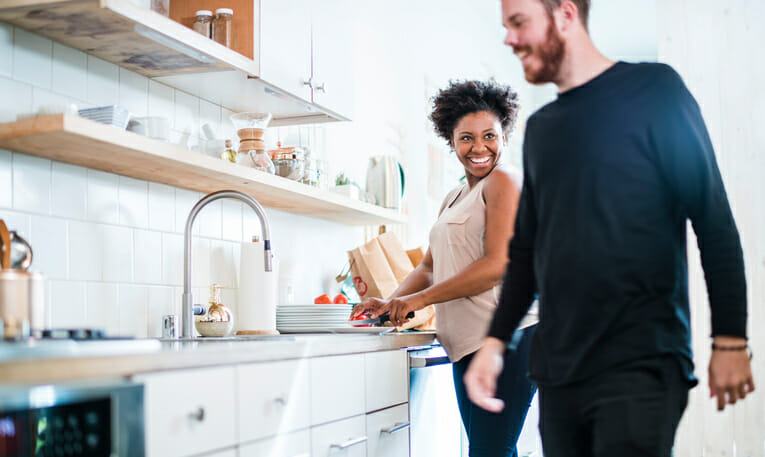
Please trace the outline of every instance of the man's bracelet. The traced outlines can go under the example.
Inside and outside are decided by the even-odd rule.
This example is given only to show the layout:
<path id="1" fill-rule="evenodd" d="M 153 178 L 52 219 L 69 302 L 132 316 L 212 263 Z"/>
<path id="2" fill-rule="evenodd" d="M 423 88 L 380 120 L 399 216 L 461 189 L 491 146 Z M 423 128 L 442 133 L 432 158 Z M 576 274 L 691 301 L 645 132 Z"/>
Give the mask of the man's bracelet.
<path id="1" fill-rule="evenodd" d="M 715 351 L 731 352 L 748 351 L 750 361 L 753 357 L 753 354 L 748 344 L 739 345 L 733 346 L 725 346 L 716 344 L 713 342 L 711 346 L 712 350 Z"/>

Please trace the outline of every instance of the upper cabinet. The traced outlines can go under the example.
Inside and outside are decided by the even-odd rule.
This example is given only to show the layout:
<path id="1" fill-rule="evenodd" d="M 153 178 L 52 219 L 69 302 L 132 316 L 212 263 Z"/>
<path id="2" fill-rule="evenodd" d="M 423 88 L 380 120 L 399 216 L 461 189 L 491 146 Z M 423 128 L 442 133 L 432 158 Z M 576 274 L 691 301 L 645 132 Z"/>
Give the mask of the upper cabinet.
<path id="1" fill-rule="evenodd" d="M 4 0 L 0 4 L 0 20 L 53 39 L 222 106 L 233 111 L 269 111 L 275 116 L 272 125 L 305 124 L 349 119 L 350 99 L 349 48 L 352 41 L 349 21 L 339 19 L 348 14 L 349 0 L 187 0 L 170 2 L 172 19 L 138 6 L 130 0 Z M 234 45 L 231 50 L 189 29 L 196 9 L 213 9 L 225 6 L 234 8 Z"/>

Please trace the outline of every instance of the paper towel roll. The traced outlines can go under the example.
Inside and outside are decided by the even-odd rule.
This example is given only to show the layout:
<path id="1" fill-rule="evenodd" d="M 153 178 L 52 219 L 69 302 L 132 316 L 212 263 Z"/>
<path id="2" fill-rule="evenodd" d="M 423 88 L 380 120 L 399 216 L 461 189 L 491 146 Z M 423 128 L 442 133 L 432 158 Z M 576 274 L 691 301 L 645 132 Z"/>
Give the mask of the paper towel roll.
<path id="1" fill-rule="evenodd" d="M 237 327 L 239 332 L 250 332 L 255 331 L 276 332 L 276 313 L 278 266 L 277 258 L 273 259 L 273 272 L 265 272 L 263 241 L 252 241 L 254 242 L 241 244 L 240 273 L 238 293 L 238 323 Z"/>

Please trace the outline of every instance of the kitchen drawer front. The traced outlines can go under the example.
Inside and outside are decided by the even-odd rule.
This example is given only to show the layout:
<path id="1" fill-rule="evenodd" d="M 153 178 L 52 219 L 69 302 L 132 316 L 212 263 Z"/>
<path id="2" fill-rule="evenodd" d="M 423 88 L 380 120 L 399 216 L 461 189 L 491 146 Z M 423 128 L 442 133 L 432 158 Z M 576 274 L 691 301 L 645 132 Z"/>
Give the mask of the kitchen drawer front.
<path id="1" fill-rule="evenodd" d="M 365 389 L 366 399 L 366 412 L 371 412 L 408 402 L 408 363 L 407 352 L 403 350 L 395 350 L 369 353 L 365 354 L 366 385 Z"/>
<path id="2" fill-rule="evenodd" d="M 314 358 L 310 359 L 311 391 L 311 425 L 317 425 L 365 413 L 365 391 L 364 354 Z"/>
<path id="3" fill-rule="evenodd" d="M 239 416 L 239 440 L 243 442 L 266 438 L 278 434 L 309 428 L 310 422 L 309 361 L 304 359 L 292 361 L 241 365 L 237 367 L 237 393 Z"/>
<path id="4" fill-rule="evenodd" d="M 311 446 L 310 445 L 310 430 L 306 430 L 290 433 L 251 443 L 240 445 L 238 457 L 310 457 Z"/>
<path id="5" fill-rule="evenodd" d="M 409 417 L 408 404 L 404 404 L 366 415 L 366 430 L 368 438 L 367 451 L 367 457 L 409 457 L 409 438 L 410 434 L 409 427 Z"/>
<path id="6" fill-rule="evenodd" d="M 182 370 L 138 376 L 136 380 L 145 384 L 145 424 L 147 457 L 179 457 L 202 453 L 235 445 L 235 409 L 234 405 L 235 385 L 235 367 L 223 367 L 206 369 Z"/>
<path id="7" fill-rule="evenodd" d="M 311 428 L 311 457 L 365 457 L 367 450 L 367 437 L 365 429 L 365 416 L 359 416 Z"/>

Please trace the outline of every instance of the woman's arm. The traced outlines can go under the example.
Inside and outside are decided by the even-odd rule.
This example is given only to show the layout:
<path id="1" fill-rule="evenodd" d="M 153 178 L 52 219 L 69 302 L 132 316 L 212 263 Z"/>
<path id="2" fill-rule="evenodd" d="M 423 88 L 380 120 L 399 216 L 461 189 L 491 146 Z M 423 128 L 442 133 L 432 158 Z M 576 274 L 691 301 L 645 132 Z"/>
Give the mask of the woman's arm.
<path id="1" fill-rule="evenodd" d="M 397 326 L 406 321 L 406 315 L 411 311 L 417 310 L 434 303 L 440 303 L 481 293 L 501 283 L 508 260 L 508 243 L 512 237 L 520 194 L 520 179 L 499 168 L 488 177 L 483 193 L 486 204 L 486 223 L 484 247 L 484 256 L 477 260 L 449 279 L 430 286 L 420 291 L 398 296 L 388 303 L 392 322 Z"/>

